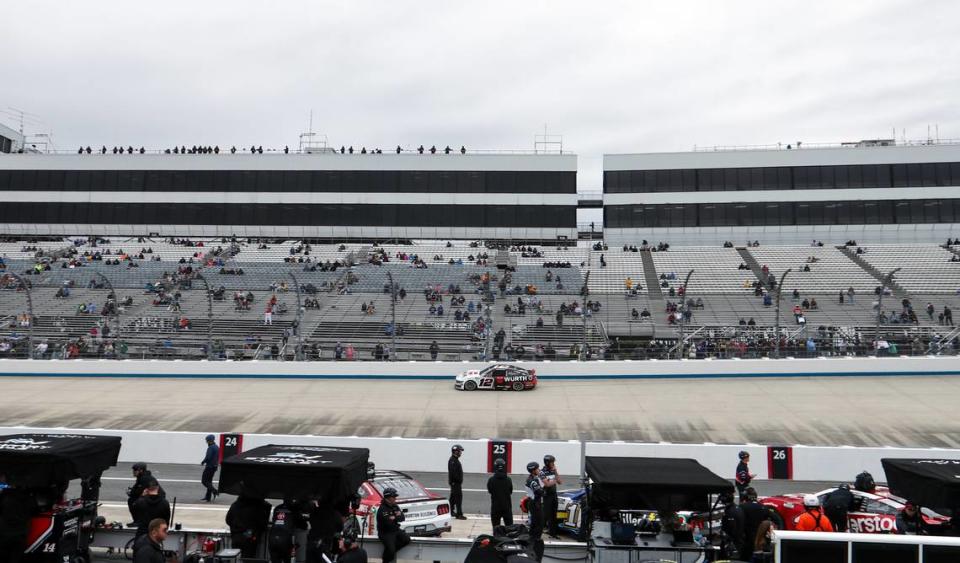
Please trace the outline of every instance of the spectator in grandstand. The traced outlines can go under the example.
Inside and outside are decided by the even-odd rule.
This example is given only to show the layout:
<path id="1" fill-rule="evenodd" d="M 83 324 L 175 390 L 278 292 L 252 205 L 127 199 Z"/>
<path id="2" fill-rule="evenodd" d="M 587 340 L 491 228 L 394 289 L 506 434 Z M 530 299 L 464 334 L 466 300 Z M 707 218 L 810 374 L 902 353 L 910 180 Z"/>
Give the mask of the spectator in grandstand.
<path id="1" fill-rule="evenodd" d="M 268 304 L 265 309 L 264 314 L 263 325 L 272 325 L 273 306 L 270 304 Z"/>
<path id="2" fill-rule="evenodd" d="M 429 349 L 431 360 L 436 361 L 439 353 L 439 346 L 436 340 L 433 340 L 430 345 Z"/>
<path id="3" fill-rule="evenodd" d="M 348 361 L 353 361 L 356 355 L 356 351 L 352 344 L 348 343 L 344 351 L 344 358 Z"/>
<path id="4" fill-rule="evenodd" d="M 341 360 L 343 356 L 344 348 L 339 340 L 334 347 L 334 356 L 335 360 Z"/>
<path id="5" fill-rule="evenodd" d="M 945 305 L 943 311 L 944 321 L 944 325 L 950 326 L 954 326 L 952 315 L 952 311 L 949 307 Z"/>

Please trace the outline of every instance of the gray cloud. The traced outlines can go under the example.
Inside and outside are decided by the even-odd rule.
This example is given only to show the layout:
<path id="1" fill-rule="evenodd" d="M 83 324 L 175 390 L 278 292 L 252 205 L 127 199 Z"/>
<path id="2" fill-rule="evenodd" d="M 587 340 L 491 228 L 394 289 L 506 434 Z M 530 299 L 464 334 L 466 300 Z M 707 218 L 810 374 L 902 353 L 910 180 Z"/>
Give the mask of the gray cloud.
<path id="1" fill-rule="evenodd" d="M 686 150 L 695 146 L 837 141 L 890 135 L 893 126 L 913 137 L 925 137 L 928 124 L 939 124 L 941 137 L 960 137 L 957 23 L 960 5 L 953 2 L 894 0 L 831 2 L 817 0 L 802 3 L 740 2 L 395 2 L 197 2 L 167 3 L 30 1 L 4 7 L 6 55 L 0 58 L 0 107 L 13 106 L 41 115 L 62 148 L 119 143 L 161 147 L 176 144 L 294 146 L 312 108 L 315 126 L 336 144 L 389 148 L 396 145 L 447 144 L 481 148 L 529 148 L 544 124 L 564 137 L 566 147 L 581 154 L 581 187 L 599 187 L 601 153 Z"/>

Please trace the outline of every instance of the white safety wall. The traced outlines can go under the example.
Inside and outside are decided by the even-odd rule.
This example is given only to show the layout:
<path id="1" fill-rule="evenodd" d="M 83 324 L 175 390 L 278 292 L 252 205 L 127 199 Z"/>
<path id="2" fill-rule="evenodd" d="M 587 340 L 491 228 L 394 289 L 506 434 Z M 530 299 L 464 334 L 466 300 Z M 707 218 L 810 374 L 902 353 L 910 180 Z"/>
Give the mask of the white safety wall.
<path id="1" fill-rule="evenodd" d="M 522 474 L 528 461 L 542 462 L 544 454 L 555 455 L 562 475 L 566 476 L 565 487 L 574 487 L 582 466 L 581 450 L 589 456 L 692 458 L 719 475 L 732 479 L 740 450 L 751 452 L 751 469 L 761 479 L 769 479 L 767 463 L 768 446 L 756 444 L 682 444 L 664 443 L 519 440 L 512 442 L 512 474 Z M 248 450 L 265 444 L 316 445 L 369 448 L 377 468 L 416 472 L 444 472 L 452 445 L 459 444 L 466 448 L 461 461 L 467 473 L 483 473 L 487 471 L 490 439 L 430 439 L 339 437 L 303 435 L 243 434 L 243 449 Z M 825 447 L 786 445 L 792 447 L 793 480 L 850 482 L 861 471 L 870 471 L 878 481 L 883 481 L 882 457 L 960 459 L 960 449 Z M 0 427 L 0 436 L 21 433 L 69 433 L 117 435 L 123 438 L 120 462 L 144 461 L 150 463 L 199 464 L 205 452 L 204 433 L 162 431 L 19 427 Z"/>

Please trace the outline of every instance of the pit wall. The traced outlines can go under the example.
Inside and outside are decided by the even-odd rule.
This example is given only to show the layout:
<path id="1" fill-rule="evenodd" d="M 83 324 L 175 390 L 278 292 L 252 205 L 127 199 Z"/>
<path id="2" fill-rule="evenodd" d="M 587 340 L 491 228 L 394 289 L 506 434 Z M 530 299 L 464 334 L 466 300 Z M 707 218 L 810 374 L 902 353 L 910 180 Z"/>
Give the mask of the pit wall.
<path id="1" fill-rule="evenodd" d="M 771 459 L 780 451 L 788 451 L 788 478 L 795 480 L 849 482 L 862 470 L 870 471 L 879 482 L 884 480 L 880 459 L 885 457 L 904 458 L 937 458 L 960 459 L 960 449 L 929 449 L 791 446 L 740 445 L 607 442 L 554 441 L 476 439 L 469 440 L 444 438 L 428 439 L 345 437 L 330 437 L 305 435 L 243 434 L 241 443 L 245 451 L 265 444 L 315 445 L 370 448 L 370 458 L 379 468 L 415 472 L 443 472 L 453 444 L 461 444 L 465 450 L 461 460 L 466 473 L 487 473 L 494 448 L 505 444 L 509 452 L 511 473 L 522 474 L 528 461 L 541 461 L 545 454 L 555 455 L 560 472 L 567 477 L 565 487 L 575 487 L 582 462 L 581 452 L 594 456 L 693 458 L 720 476 L 732 479 L 738 460 L 737 452 L 744 450 L 751 453 L 751 470 L 760 479 L 771 479 Z M 55 433 L 117 435 L 123 438 L 120 461 L 198 465 L 205 454 L 205 433 L 132 430 L 0 427 L 0 436 L 24 433 Z M 781 460 L 780 471 L 785 468 Z"/>
<path id="2" fill-rule="evenodd" d="M 160 360 L 0 360 L 0 376 L 99 377 L 186 378 L 327 379 L 409 379 L 413 380 L 450 379 L 462 371 L 484 367 L 489 364 L 474 362 L 352 362 L 202 361 Z M 908 376 L 945 376 L 960 375 L 960 357 L 931 357 L 782 359 L 736 360 L 675 360 L 560 362 L 514 362 L 524 367 L 535 369 L 539 378 L 580 380 L 589 379 L 653 379 L 745 377 Z"/>

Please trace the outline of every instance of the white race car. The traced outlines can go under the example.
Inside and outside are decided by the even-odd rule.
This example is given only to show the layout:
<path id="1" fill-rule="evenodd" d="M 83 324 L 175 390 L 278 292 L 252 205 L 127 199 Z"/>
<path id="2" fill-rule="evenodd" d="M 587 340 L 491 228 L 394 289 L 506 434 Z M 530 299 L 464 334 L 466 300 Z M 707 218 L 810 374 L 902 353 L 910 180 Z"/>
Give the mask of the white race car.
<path id="1" fill-rule="evenodd" d="M 455 389 L 469 391 L 478 390 L 506 390 L 521 391 L 535 388 L 537 381 L 536 372 L 532 369 L 528 369 L 508 364 L 495 364 L 480 370 L 470 370 L 457 375 L 455 382 Z"/>

